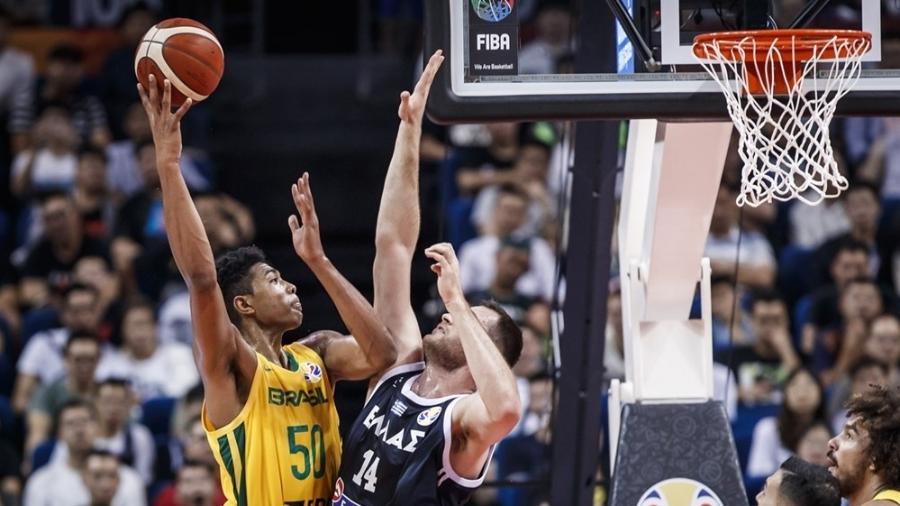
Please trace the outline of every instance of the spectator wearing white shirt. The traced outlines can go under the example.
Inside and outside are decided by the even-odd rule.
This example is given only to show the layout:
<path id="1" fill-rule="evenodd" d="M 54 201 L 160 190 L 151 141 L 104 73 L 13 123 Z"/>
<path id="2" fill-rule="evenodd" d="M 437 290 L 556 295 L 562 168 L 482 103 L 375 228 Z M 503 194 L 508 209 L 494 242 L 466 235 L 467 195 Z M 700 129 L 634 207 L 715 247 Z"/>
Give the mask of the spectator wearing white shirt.
<path id="1" fill-rule="evenodd" d="M 541 7 L 535 21 L 535 26 L 537 34 L 534 40 L 524 45 L 519 52 L 519 74 L 552 74 L 557 72 L 557 66 L 559 58 L 571 50 L 573 21 L 571 11 L 567 6 L 551 2 Z"/>
<path id="2" fill-rule="evenodd" d="M 79 143 L 79 136 L 66 109 L 53 106 L 46 109 L 33 128 L 34 148 L 23 151 L 13 161 L 10 184 L 13 194 L 24 200 L 37 193 L 53 190 L 68 190 L 73 186 L 78 162 L 77 150 Z"/>
<path id="3" fill-rule="evenodd" d="M 54 461 L 32 474 L 25 486 L 23 506 L 83 506 L 90 503 L 90 493 L 83 479 L 97 434 L 97 414 L 93 405 L 86 401 L 74 399 L 66 403 L 60 411 L 57 422 L 59 440 L 64 444 L 68 451 L 65 459 Z M 115 506 L 146 506 L 146 498 L 143 484 L 139 476 L 131 469 L 121 465 L 118 476 L 119 482 L 111 504 Z"/>
<path id="4" fill-rule="evenodd" d="M 99 417 L 99 434 L 94 446 L 103 449 L 114 455 L 123 463 L 134 468 L 140 475 L 145 485 L 150 486 L 154 477 L 155 447 L 153 437 L 149 430 L 144 426 L 131 420 L 131 416 L 135 403 L 135 397 L 127 381 L 110 378 L 101 382 L 96 401 L 96 406 Z"/>
<path id="5" fill-rule="evenodd" d="M 75 284 L 66 292 L 60 317 L 63 327 L 37 333 L 30 338 L 21 355 L 17 364 L 18 372 L 13 400 L 13 408 L 18 412 L 24 412 L 39 384 L 49 384 L 65 374 L 64 351 L 67 341 L 74 331 L 83 331 L 95 333 L 99 319 L 98 308 L 98 292 L 92 286 Z M 101 352 L 101 364 L 107 358 L 105 352 Z"/>
<path id="6" fill-rule="evenodd" d="M 83 479 L 90 496 L 89 506 L 112 506 L 120 483 L 120 463 L 116 456 L 103 450 L 92 450 L 87 459 Z"/>
<path id="7" fill-rule="evenodd" d="M 752 288 L 772 288 L 775 279 L 776 263 L 772 248 L 767 239 L 760 233 L 748 230 L 739 231 L 738 208 L 736 202 L 736 192 L 724 183 L 719 189 L 711 222 L 709 235 L 704 253 L 710 259 L 713 274 L 733 275 L 738 264 L 737 280 L 739 284 Z M 738 247 L 740 237 L 740 251 L 738 257 Z"/>
<path id="8" fill-rule="evenodd" d="M 193 358 L 191 348 L 181 343 L 171 343 L 161 344 L 158 338 L 153 305 L 142 301 L 131 303 L 125 310 L 122 323 L 123 349 L 110 359 L 109 367 L 102 370 L 98 373 L 103 378 L 115 377 L 129 380 L 135 391 L 140 402 L 159 396 L 180 397 L 199 382 L 199 377 Z"/>
<path id="9" fill-rule="evenodd" d="M 497 269 L 496 256 L 501 244 L 501 238 L 510 236 L 524 224 L 527 218 L 527 211 L 530 200 L 528 196 L 513 186 L 504 186 L 500 188 L 492 218 L 492 226 L 489 233 L 465 242 L 460 249 L 460 277 L 463 290 L 468 293 L 487 289 L 495 278 Z M 521 276 L 516 284 L 517 291 L 528 296 L 539 297 L 546 301 L 552 300 L 555 276 L 555 256 L 549 245 L 540 237 L 532 237 L 530 241 L 529 270 Z"/>
<path id="10" fill-rule="evenodd" d="M 11 136 L 11 152 L 17 152 L 24 148 L 26 144 L 32 119 L 29 114 L 29 107 L 33 100 L 34 70 L 34 63 L 32 58 L 29 54 L 11 47 L 7 44 L 12 28 L 12 18 L 10 13 L 0 4 L 0 115 L 8 115 L 7 130 Z M 5 147 L 0 147 L 0 152 L 5 151 Z"/>

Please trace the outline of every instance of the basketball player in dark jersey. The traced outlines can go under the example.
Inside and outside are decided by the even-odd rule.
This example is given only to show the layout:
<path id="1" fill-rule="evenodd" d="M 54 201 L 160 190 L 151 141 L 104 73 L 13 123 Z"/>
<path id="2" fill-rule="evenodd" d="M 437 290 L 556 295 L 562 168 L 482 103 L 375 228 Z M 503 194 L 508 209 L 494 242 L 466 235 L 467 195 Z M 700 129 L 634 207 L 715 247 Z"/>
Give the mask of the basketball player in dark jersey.
<path id="1" fill-rule="evenodd" d="M 521 331 L 504 311 L 494 304 L 469 308 L 461 291 L 458 260 L 450 244 L 437 244 L 424 251 L 438 277 L 438 289 L 448 311 L 438 326 L 423 338 L 410 303 L 410 268 L 419 232 L 418 157 L 422 118 L 429 88 L 443 58 L 439 51 L 431 57 L 413 93 L 401 93 L 400 124 L 394 154 L 387 173 L 377 224 L 374 275 L 376 313 L 393 335 L 398 361 L 371 379 L 368 400 L 344 441 L 344 458 L 335 489 L 334 505 L 461 505 L 483 480 L 495 444 L 511 431 L 520 418 L 520 400 L 511 367 L 517 360 L 522 348 Z"/>

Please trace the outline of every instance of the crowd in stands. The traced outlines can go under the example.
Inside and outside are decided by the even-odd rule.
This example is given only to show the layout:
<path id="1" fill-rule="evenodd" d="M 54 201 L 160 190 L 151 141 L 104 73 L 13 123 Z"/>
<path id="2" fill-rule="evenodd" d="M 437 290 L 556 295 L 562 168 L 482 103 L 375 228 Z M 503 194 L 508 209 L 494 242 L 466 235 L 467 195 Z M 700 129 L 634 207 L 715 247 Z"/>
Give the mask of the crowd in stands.
<path id="1" fill-rule="evenodd" d="M 8 44 L 15 18 L 0 8 L 0 114 L 5 120 L 0 147 L 0 454 L 0 503 L 25 506 L 102 504 L 174 506 L 223 504 L 217 469 L 199 417 L 203 394 L 191 352 L 190 314 L 186 291 L 168 250 L 149 125 L 134 90 L 131 56 L 140 36 L 156 19 L 155 11 L 141 3 L 108 21 L 120 34 L 104 60 L 89 71 L 83 47 L 67 42 L 54 45 L 44 54 L 29 54 Z M 900 323 L 896 297 L 900 286 L 900 123 L 893 119 L 849 119 L 837 121 L 832 132 L 841 166 L 852 185 L 841 197 L 814 207 L 793 203 L 739 209 L 735 204 L 741 164 L 732 151 L 715 206 L 706 253 L 713 263 L 712 305 L 717 397 L 727 402 L 749 495 L 791 454 L 820 465 L 825 459 L 825 443 L 844 421 L 843 401 L 873 383 L 900 385 Z M 553 396 L 550 342 L 552 313 L 563 301 L 566 283 L 557 274 L 564 236 L 560 212 L 569 161 L 565 123 L 538 122 L 426 127 L 421 149 L 423 177 L 437 181 L 445 236 L 459 251 L 463 287 L 473 305 L 492 298 L 501 304 L 523 328 L 524 354 L 515 369 L 525 410 L 520 424 L 498 448 L 489 477 L 524 483 L 522 487 L 482 488 L 473 499 L 474 504 L 512 506 L 547 504 Z M 254 241 L 254 216 L 244 204 L 216 190 L 214 167 L 205 151 L 192 144 L 188 126 L 182 167 L 215 253 Z M 559 4 L 522 1 L 522 8 L 531 19 L 519 62 L 524 72 L 564 71 L 570 60 L 572 14 Z M 618 273 L 614 265 L 609 294 L 605 357 L 607 379 L 624 377 L 622 317 Z M 418 2 L 379 1 L 383 17 L 419 16 Z M 440 309 L 431 303 L 422 309 L 434 317 Z"/>

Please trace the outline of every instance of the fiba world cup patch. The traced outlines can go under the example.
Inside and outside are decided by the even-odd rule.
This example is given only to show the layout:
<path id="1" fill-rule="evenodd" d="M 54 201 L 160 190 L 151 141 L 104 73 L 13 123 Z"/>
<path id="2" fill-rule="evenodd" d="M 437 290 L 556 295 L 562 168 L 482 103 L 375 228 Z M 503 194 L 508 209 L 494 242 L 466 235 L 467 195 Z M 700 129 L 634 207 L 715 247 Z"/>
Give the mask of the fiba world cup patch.
<path id="1" fill-rule="evenodd" d="M 312 362 L 306 362 L 301 365 L 301 369 L 303 373 L 305 379 L 309 382 L 314 383 L 318 383 L 322 378 L 322 371 L 320 366 Z"/>
<path id="2" fill-rule="evenodd" d="M 442 408 L 439 406 L 437 406 L 421 412 L 418 416 L 417 421 L 418 424 L 424 426 L 429 426 L 435 422 L 440 415 Z"/>
<path id="3" fill-rule="evenodd" d="M 651 486 L 642 496 L 636 506 L 723 506 L 722 502 L 710 488 L 700 482 L 683 478 L 675 478 L 662 481 Z"/>

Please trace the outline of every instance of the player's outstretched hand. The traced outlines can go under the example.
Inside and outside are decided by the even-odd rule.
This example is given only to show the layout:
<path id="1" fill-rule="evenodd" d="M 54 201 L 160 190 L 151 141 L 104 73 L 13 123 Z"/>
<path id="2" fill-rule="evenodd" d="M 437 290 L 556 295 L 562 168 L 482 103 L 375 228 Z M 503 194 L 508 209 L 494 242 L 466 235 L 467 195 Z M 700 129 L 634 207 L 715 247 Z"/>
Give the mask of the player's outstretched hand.
<path id="1" fill-rule="evenodd" d="M 291 188 L 292 197 L 299 216 L 292 214 L 289 218 L 288 223 L 292 233 L 293 246 L 297 255 L 308 264 L 325 259 L 324 250 L 321 241 L 318 217 L 315 210 L 313 197 L 309 182 L 309 174 L 305 172 Z"/>
<path id="2" fill-rule="evenodd" d="M 153 74 L 149 75 L 149 91 L 140 84 L 137 85 L 142 104 L 148 116 L 150 123 L 157 156 L 157 163 L 160 167 L 169 162 L 179 162 L 182 150 L 182 142 L 180 128 L 180 121 L 190 108 L 193 102 L 189 97 L 173 114 L 171 104 L 171 84 L 167 78 L 164 82 L 163 91 L 161 97 Z"/>
<path id="3" fill-rule="evenodd" d="M 462 290 L 460 278 L 460 269 L 458 260 L 452 245 L 448 243 L 438 243 L 426 249 L 424 254 L 435 262 L 430 269 L 438 275 L 438 291 L 445 305 L 448 306 L 454 303 L 464 302 L 465 298 Z"/>
<path id="4" fill-rule="evenodd" d="M 436 74 L 445 57 L 442 54 L 442 50 L 437 50 L 430 58 L 412 94 L 406 90 L 402 92 L 400 97 L 401 101 L 398 112 L 401 121 L 411 123 L 420 123 L 422 119 L 431 85 Z"/>

